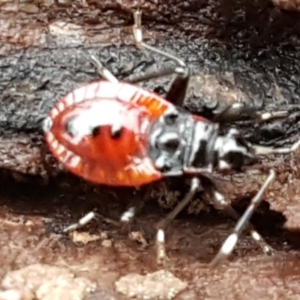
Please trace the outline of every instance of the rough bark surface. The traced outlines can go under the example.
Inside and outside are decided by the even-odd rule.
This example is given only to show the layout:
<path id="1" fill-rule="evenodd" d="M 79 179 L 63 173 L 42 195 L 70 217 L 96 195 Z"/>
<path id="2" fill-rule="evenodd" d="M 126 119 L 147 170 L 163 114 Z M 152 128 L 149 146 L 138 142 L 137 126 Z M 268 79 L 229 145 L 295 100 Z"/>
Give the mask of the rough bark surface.
<path id="1" fill-rule="evenodd" d="M 195 112 L 201 112 L 204 106 L 218 101 L 223 105 L 235 101 L 241 101 L 269 110 L 284 109 L 288 106 L 300 104 L 300 19 L 297 12 L 281 11 L 269 1 L 170 1 L 57 1 L 0 1 L 0 152 L 1 186 L 0 195 L 1 245 L 0 252 L 2 289 L 7 291 L 0 294 L 0 298 L 6 299 L 19 293 L 21 299 L 47 299 L 44 292 L 53 287 L 25 275 L 30 269 L 24 269 L 22 275 L 29 278 L 25 286 L 18 282 L 20 276 L 10 272 L 31 265 L 39 275 L 42 270 L 59 278 L 71 272 L 77 278 L 67 283 L 71 290 L 85 299 L 128 299 L 116 291 L 115 282 L 122 276 L 132 273 L 148 274 L 162 268 L 156 265 L 153 244 L 156 222 L 160 220 L 180 196 L 174 197 L 173 188 L 182 196 L 187 187 L 182 183 L 167 182 L 153 186 L 146 206 L 131 227 L 122 229 L 100 222 L 87 226 L 95 241 L 85 244 L 87 227 L 78 237 L 83 243 L 75 243 L 67 236 L 61 234 L 62 228 L 94 208 L 106 217 L 117 219 L 135 193 L 132 189 L 114 189 L 94 186 L 63 172 L 45 147 L 40 126 L 52 105 L 62 96 L 76 87 L 99 78 L 89 56 L 94 53 L 119 79 L 127 80 L 143 73 L 152 72 L 169 66 L 169 60 L 136 49 L 131 40 L 132 9 L 140 6 L 143 10 L 143 23 L 147 42 L 182 58 L 187 62 L 193 74 L 187 96 L 185 106 Z M 168 252 L 170 259 L 164 268 L 186 283 L 187 287 L 176 299 L 290 299 L 299 294 L 299 216 L 300 212 L 299 167 L 300 159 L 298 153 L 290 156 L 281 156 L 262 161 L 257 165 L 245 172 L 228 176 L 214 175 L 220 189 L 236 206 L 241 211 L 261 185 L 269 168 L 274 168 L 279 176 L 265 195 L 265 201 L 253 219 L 257 228 L 277 251 L 274 257 L 266 258 L 248 236 L 243 237 L 230 261 L 218 270 L 209 270 L 207 265 L 234 224 L 215 210 L 200 205 L 203 194 L 199 194 L 186 213 L 179 217 L 168 231 Z M 274 145 L 290 144 L 299 138 L 299 108 L 286 119 L 261 126 L 248 122 L 239 125 L 246 138 L 253 142 Z M 141 85 L 164 95 L 171 78 L 162 78 Z M 94 293 L 90 293 L 93 281 L 97 284 Z M 72 287 L 75 282 L 83 282 L 78 289 Z M 42 264 L 55 265 L 57 269 L 48 268 Z M 142 232 L 145 240 L 133 233 Z"/>

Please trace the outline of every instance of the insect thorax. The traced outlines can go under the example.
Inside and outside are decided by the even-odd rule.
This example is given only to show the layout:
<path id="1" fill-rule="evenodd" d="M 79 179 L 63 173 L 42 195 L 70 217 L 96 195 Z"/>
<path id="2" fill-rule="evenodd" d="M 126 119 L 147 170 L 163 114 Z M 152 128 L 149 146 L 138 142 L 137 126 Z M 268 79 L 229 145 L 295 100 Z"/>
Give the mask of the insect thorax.
<path id="1" fill-rule="evenodd" d="M 178 176 L 187 173 L 199 174 L 213 171 L 216 167 L 222 170 L 227 169 L 240 169 L 242 166 L 251 164 L 255 161 L 251 148 L 243 139 L 241 139 L 237 130 L 232 129 L 225 135 L 219 135 L 219 125 L 205 120 L 199 120 L 192 115 L 185 111 L 175 109 L 164 114 L 152 125 L 149 135 L 149 145 L 148 152 L 156 167 L 167 176 Z"/>
<path id="2" fill-rule="evenodd" d="M 156 168 L 167 175 L 179 175 L 185 173 L 186 169 L 195 168 L 208 169 L 213 163 L 213 149 L 218 130 L 218 125 L 204 121 L 200 122 L 195 120 L 191 114 L 187 112 L 175 109 L 165 113 L 152 125 L 149 136 L 149 155 L 155 164 Z"/>

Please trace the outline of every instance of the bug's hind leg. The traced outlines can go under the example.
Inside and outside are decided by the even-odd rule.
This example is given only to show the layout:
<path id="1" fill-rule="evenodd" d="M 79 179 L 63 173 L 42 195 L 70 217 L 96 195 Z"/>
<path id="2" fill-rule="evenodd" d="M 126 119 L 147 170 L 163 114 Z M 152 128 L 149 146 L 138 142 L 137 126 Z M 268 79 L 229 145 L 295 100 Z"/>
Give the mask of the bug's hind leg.
<path id="1" fill-rule="evenodd" d="M 189 70 L 184 61 L 180 59 L 175 56 L 151 46 L 148 45 L 143 41 L 143 37 L 141 21 L 142 11 L 138 10 L 134 12 L 134 20 L 133 33 L 134 41 L 137 47 L 141 49 L 145 49 L 151 52 L 158 54 L 174 61 L 177 65 L 175 68 L 143 76 L 132 81 L 133 82 L 138 82 L 151 79 L 169 75 L 176 74 L 176 76 L 170 87 L 166 97 L 167 100 L 178 106 L 182 106 L 185 97 L 190 75 Z"/>
<path id="2" fill-rule="evenodd" d="M 91 55 L 91 57 L 92 61 L 96 68 L 99 75 L 108 81 L 112 82 L 113 83 L 117 83 L 119 82 L 117 78 L 106 68 L 103 65 L 94 55 Z"/>
<path id="3" fill-rule="evenodd" d="M 85 226 L 94 220 L 100 220 L 106 223 L 111 224 L 115 226 L 120 226 L 122 221 L 124 223 L 129 223 L 134 217 L 136 215 L 137 207 L 133 206 L 131 206 L 120 216 L 120 221 L 116 221 L 108 218 L 103 217 L 102 215 L 93 211 L 91 211 L 86 214 L 76 222 L 66 227 L 63 231 L 64 233 L 68 233 L 69 232 L 74 231 Z"/>
<path id="4" fill-rule="evenodd" d="M 165 231 L 170 222 L 171 221 L 176 218 L 177 215 L 188 205 L 195 195 L 202 187 L 200 179 L 195 177 L 196 178 L 192 178 L 190 189 L 188 193 L 186 195 L 168 215 L 161 221 L 157 224 L 156 243 L 157 259 L 157 263 L 159 264 L 163 264 L 166 260 L 167 258 L 165 246 Z"/>
<path id="5" fill-rule="evenodd" d="M 63 230 L 64 233 L 70 232 L 78 229 L 83 227 L 94 220 L 98 220 L 108 224 L 110 224 L 116 227 L 122 227 L 130 224 L 134 219 L 137 213 L 144 207 L 145 203 L 149 200 L 148 194 L 151 185 L 142 188 L 142 189 L 137 191 L 130 202 L 128 207 L 122 214 L 119 220 L 115 220 L 107 218 L 100 214 L 93 211 L 89 212 L 86 214 L 76 222 L 70 225 Z"/>
<path id="6" fill-rule="evenodd" d="M 211 267 L 215 267 L 221 264 L 232 252 L 239 239 L 243 232 L 249 224 L 252 216 L 258 206 L 261 202 L 264 193 L 271 183 L 275 177 L 275 173 L 274 170 L 271 170 L 266 180 L 260 189 L 255 196 L 251 201 L 247 209 L 239 219 L 232 233 L 228 237 L 223 244 L 221 248 L 218 253 L 212 261 L 210 265 Z M 261 237 L 259 239 L 259 243 L 266 244 Z M 269 249 L 273 249 L 269 246 L 268 247 Z M 252 230 L 254 229 L 249 229 Z M 253 233 L 252 236 L 253 238 Z"/>
<path id="7" fill-rule="evenodd" d="M 212 113 L 215 108 L 210 111 L 211 117 L 212 121 L 220 123 L 229 123 L 239 121 L 244 121 L 251 120 L 260 123 L 271 120 L 286 118 L 290 111 L 286 110 L 270 112 L 261 111 L 261 108 L 243 103 L 237 103 L 239 102 L 229 105 L 219 112 L 217 113 Z"/>
<path id="8" fill-rule="evenodd" d="M 137 193 L 135 194 L 128 207 L 122 214 L 120 218 L 120 222 L 125 223 L 123 224 L 128 223 L 132 221 L 137 214 L 141 211 L 147 202 L 147 201 L 151 200 L 150 192 L 152 188 L 152 184 L 149 184 L 138 189 Z"/>
<path id="9" fill-rule="evenodd" d="M 182 106 L 185 97 L 190 75 L 189 74 L 189 70 L 184 62 L 180 59 L 172 55 L 148 45 L 143 41 L 141 22 L 141 11 L 135 11 L 134 14 L 134 20 L 133 33 L 134 41 L 137 47 L 141 49 L 146 49 L 152 52 L 159 54 L 172 60 L 176 62 L 177 66 L 175 68 L 171 68 L 153 73 L 144 75 L 128 81 L 130 83 L 136 83 L 149 80 L 171 75 L 177 75 L 172 83 L 166 96 L 166 99 L 171 102 L 175 105 Z M 117 83 L 118 79 L 106 68 L 103 65 L 93 54 L 91 58 L 100 76 L 109 81 L 113 83 Z"/>
<path id="10" fill-rule="evenodd" d="M 260 155 L 279 154 L 288 154 L 296 152 L 300 147 L 300 140 L 297 140 L 292 146 L 288 147 L 273 148 L 269 147 L 265 147 L 256 145 L 252 146 L 253 149 L 256 155 Z"/>
<path id="11" fill-rule="evenodd" d="M 219 210 L 223 212 L 230 217 L 235 220 L 239 220 L 240 216 L 238 212 L 234 209 L 226 199 L 217 189 L 215 185 L 209 178 L 205 177 L 202 180 L 203 185 L 204 185 L 206 190 L 208 193 L 208 202 L 213 205 L 215 209 Z M 255 229 L 253 225 L 254 224 L 249 223 L 247 230 L 250 234 L 252 238 L 261 248 L 265 254 L 269 255 L 273 254 L 274 251 L 263 238 Z"/>
<path id="12" fill-rule="evenodd" d="M 78 229 L 83 227 L 92 221 L 98 219 L 103 221 L 114 225 L 118 225 L 118 222 L 104 217 L 98 213 L 94 212 L 95 211 L 90 211 L 81 218 L 76 222 L 70 225 L 63 230 L 64 233 L 70 232 Z"/>

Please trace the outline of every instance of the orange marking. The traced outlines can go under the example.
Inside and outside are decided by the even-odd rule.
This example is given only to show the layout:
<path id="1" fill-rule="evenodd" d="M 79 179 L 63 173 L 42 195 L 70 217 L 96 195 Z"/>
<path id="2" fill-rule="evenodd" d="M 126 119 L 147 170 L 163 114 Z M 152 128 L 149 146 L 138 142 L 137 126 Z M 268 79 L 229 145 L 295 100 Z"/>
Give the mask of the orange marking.
<path id="1" fill-rule="evenodd" d="M 121 171 L 117 173 L 117 177 L 120 182 L 125 182 L 126 180 L 125 172 L 123 171 Z"/>

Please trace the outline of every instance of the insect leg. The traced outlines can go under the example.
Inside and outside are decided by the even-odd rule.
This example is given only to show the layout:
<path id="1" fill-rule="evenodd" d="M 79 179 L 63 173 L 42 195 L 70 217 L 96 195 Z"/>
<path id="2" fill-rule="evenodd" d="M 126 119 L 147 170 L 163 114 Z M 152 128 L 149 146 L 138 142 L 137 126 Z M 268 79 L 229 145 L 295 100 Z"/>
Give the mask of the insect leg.
<path id="1" fill-rule="evenodd" d="M 127 82 L 135 84 L 136 83 L 142 82 L 150 80 L 168 76 L 173 75 L 178 73 L 179 75 L 183 73 L 178 68 L 178 72 L 176 68 L 169 68 L 167 69 L 166 69 L 151 73 L 139 76 L 135 78 L 128 80 L 126 80 Z"/>
<path id="2" fill-rule="evenodd" d="M 287 148 L 281 147 L 283 148 L 277 148 L 265 147 L 256 145 L 252 146 L 253 150 L 254 150 L 256 155 L 260 155 L 277 154 L 287 154 L 292 153 L 298 150 L 300 146 L 300 140 L 296 142 L 290 147 L 285 147 Z"/>
<path id="3" fill-rule="evenodd" d="M 112 223 L 110 224 L 118 225 L 118 222 L 112 220 L 107 218 L 105 218 L 101 215 L 95 212 L 91 211 L 85 215 L 75 223 L 72 224 L 65 228 L 63 231 L 65 233 L 76 230 L 86 225 L 95 219 L 101 219 L 107 223 Z"/>
<path id="4" fill-rule="evenodd" d="M 135 216 L 139 211 L 143 209 L 143 208 L 147 202 L 147 201 L 151 200 L 150 193 L 152 186 L 150 183 L 149 185 L 139 188 L 137 194 L 135 194 L 133 198 L 130 202 L 129 208 L 124 211 L 121 216 L 120 218 L 120 222 L 127 223 L 129 223 Z"/>
<path id="5" fill-rule="evenodd" d="M 134 197 L 130 204 L 129 208 L 124 212 L 122 214 L 120 218 L 120 221 L 115 221 L 111 219 L 103 217 L 102 215 L 93 211 L 90 212 L 85 215 L 75 223 L 71 224 L 62 231 L 67 232 L 72 231 L 82 227 L 86 225 L 95 219 L 99 219 L 107 223 L 113 224 L 115 226 L 120 226 L 122 222 L 123 223 L 129 223 L 134 217 L 138 211 L 142 209 L 146 202 L 150 199 L 147 195 L 148 191 L 150 190 L 150 186 L 147 186 L 137 193 Z M 140 201 L 142 197 L 143 201 Z"/>
<path id="6" fill-rule="evenodd" d="M 252 120 L 260 123 L 274 119 L 281 119 L 287 117 L 289 112 L 287 110 L 271 112 L 264 112 L 258 111 L 258 108 L 254 106 L 250 106 L 243 103 L 234 103 L 228 106 L 219 113 L 215 113 L 211 112 L 212 116 L 214 114 L 213 121 L 221 123 L 228 123 L 237 121 L 241 121 Z"/>
<path id="7" fill-rule="evenodd" d="M 205 190 L 208 191 L 208 197 L 207 201 L 215 207 L 215 209 L 220 210 L 227 214 L 230 217 L 235 220 L 239 220 L 240 216 L 238 212 L 234 209 L 221 193 L 217 191 L 217 189 L 215 185 L 209 178 L 205 177 L 201 180 L 204 187 L 205 185 Z M 260 234 L 256 231 L 253 224 L 249 223 L 247 230 L 250 234 L 253 239 L 262 249 L 265 254 L 269 255 L 273 254 L 274 250 L 270 247 Z"/>
<path id="8" fill-rule="evenodd" d="M 231 254 L 237 242 L 243 231 L 247 226 L 249 224 L 250 220 L 258 205 L 261 203 L 263 194 L 269 186 L 275 177 L 275 171 L 271 170 L 268 177 L 256 195 L 251 201 L 251 202 L 246 210 L 240 218 L 237 223 L 232 233 L 228 237 L 223 244 L 221 248 L 218 253 L 212 261 L 210 265 L 211 267 L 215 267 L 219 265 Z"/>
<path id="9" fill-rule="evenodd" d="M 91 55 L 91 58 L 96 68 L 99 75 L 108 81 L 112 82 L 113 83 L 117 83 L 119 82 L 117 78 L 106 68 L 103 65 L 94 55 Z"/>
<path id="10" fill-rule="evenodd" d="M 137 209 L 136 206 L 131 206 L 124 212 L 123 212 L 120 218 L 120 221 L 123 222 L 129 222 L 133 219 L 136 214 Z"/>
<path id="11" fill-rule="evenodd" d="M 180 201 L 177 205 L 162 221 L 157 224 L 156 244 L 157 250 L 157 261 L 160 265 L 161 264 L 166 260 L 165 239 L 165 231 L 167 227 L 171 220 L 175 219 L 178 214 L 188 205 L 195 195 L 197 191 L 201 188 L 201 183 L 200 179 L 196 177 L 192 179 L 190 189 L 186 196 Z"/>
<path id="12" fill-rule="evenodd" d="M 176 63 L 177 67 L 173 69 L 151 74 L 145 76 L 135 80 L 132 82 L 137 82 L 150 79 L 173 74 L 178 74 L 172 83 L 166 96 L 166 99 L 175 105 L 182 106 L 185 97 L 190 75 L 189 70 L 184 61 L 166 52 L 160 50 L 154 47 L 150 46 L 143 42 L 143 38 L 141 22 L 141 18 L 142 12 L 139 10 L 134 12 L 134 18 L 133 35 L 136 46 L 141 49 L 145 49 L 163 56 L 172 60 Z"/>
<path id="13" fill-rule="evenodd" d="M 120 222 L 105 218 L 101 215 L 93 211 L 91 211 L 83 216 L 82 218 L 78 220 L 78 222 L 72 224 L 65 228 L 63 231 L 65 233 L 76 230 L 83 227 L 92 221 L 96 219 L 100 219 L 107 223 L 109 223 L 115 226 L 120 226 Z M 132 206 L 124 212 L 120 217 L 120 221 L 124 223 L 129 223 L 134 217 L 136 213 L 136 211 L 141 207 Z"/>

